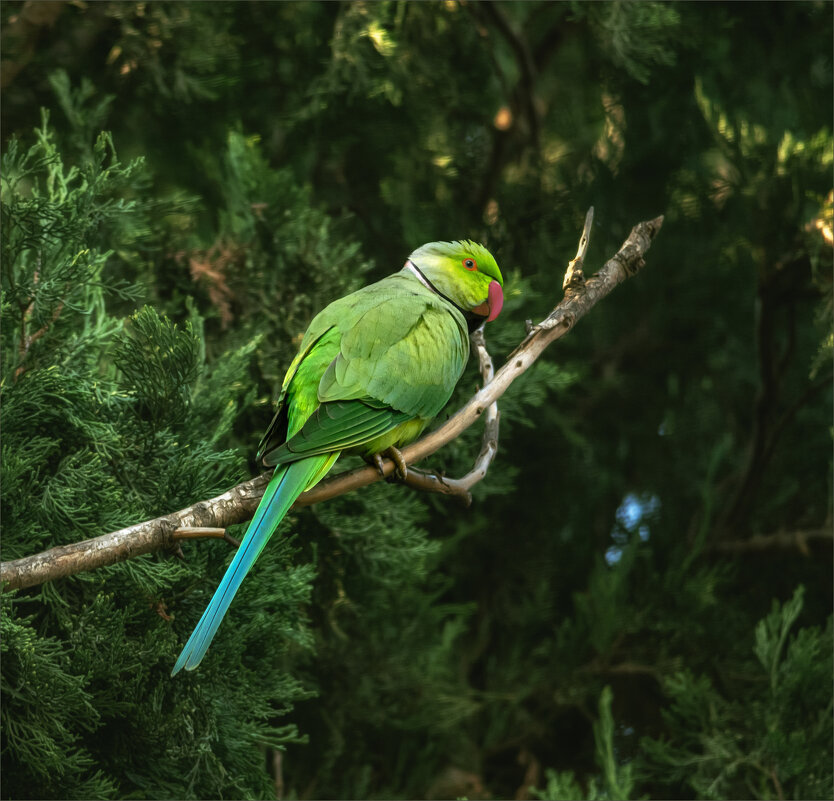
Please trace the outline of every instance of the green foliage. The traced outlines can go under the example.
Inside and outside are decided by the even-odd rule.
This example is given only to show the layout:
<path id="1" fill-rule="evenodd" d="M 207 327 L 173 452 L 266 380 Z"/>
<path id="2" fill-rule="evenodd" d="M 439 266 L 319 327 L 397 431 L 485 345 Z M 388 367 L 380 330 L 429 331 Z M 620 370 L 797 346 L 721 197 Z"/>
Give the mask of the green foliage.
<path id="1" fill-rule="evenodd" d="M 615 726 L 611 709 L 613 698 L 610 686 L 605 686 L 600 696 L 598 706 L 599 718 L 593 725 L 595 752 L 595 758 L 602 773 L 601 777 L 591 777 L 585 790 L 578 784 L 572 771 L 557 772 L 551 769 L 546 770 L 547 783 L 544 789 L 529 788 L 535 798 L 571 801 L 602 801 L 606 799 L 621 799 L 625 801 L 631 797 L 634 784 L 631 763 L 618 764 L 614 739 Z"/>
<path id="2" fill-rule="evenodd" d="M 116 792 L 116 785 L 99 771 L 92 772 L 93 756 L 80 745 L 81 735 L 97 727 L 101 717 L 89 693 L 85 691 L 83 677 L 72 673 L 68 653 L 55 638 L 39 637 L 32 623 L 32 617 L 19 619 L 15 605 L 4 598 L 2 617 L 0 621 L 4 682 L 3 692 L 6 705 L 14 709 L 15 714 L 3 717 L 5 745 L 15 754 L 20 765 L 28 765 L 33 784 L 50 789 L 57 797 L 62 786 L 72 788 L 82 798 L 109 798 Z"/>
<path id="3" fill-rule="evenodd" d="M 674 5 L 658 2 L 631 3 L 616 0 L 603 6 L 576 4 L 574 13 L 581 15 L 587 13 L 592 16 L 598 29 L 603 49 L 611 54 L 612 62 L 618 67 L 624 68 L 628 74 L 643 84 L 648 84 L 653 66 L 669 66 L 675 63 L 675 46 L 680 36 L 681 17 Z"/>
<path id="4" fill-rule="evenodd" d="M 65 307 L 86 312 L 93 310 L 95 298 L 88 294 L 100 284 L 101 273 L 110 253 L 85 246 L 96 230 L 111 226 L 119 228 L 126 216 L 135 220 L 128 232 L 113 233 L 125 237 L 126 242 L 144 233 L 141 204 L 114 196 L 132 183 L 142 163 L 138 160 L 124 168 L 115 162 L 112 137 L 102 133 L 96 140 L 92 160 L 79 167 L 64 168 L 47 125 L 48 116 L 44 111 L 41 128 L 36 129 L 36 143 L 23 153 L 17 140 L 11 142 L 2 162 L 2 222 L 5 232 L 2 248 L 4 284 L 3 311 L 9 315 L 17 309 L 36 330 L 42 328 Z M 14 353 L 11 340 L 5 338 L 7 352 Z"/>
<path id="5" fill-rule="evenodd" d="M 832 5 L 813 1 L 775 5 L 638 3 L 435 3 L 3 3 L 2 316 L 2 555 L 7 560 L 97 535 L 207 499 L 254 473 L 254 448 L 272 413 L 271 400 L 311 316 L 330 301 L 399 268 L 410 249 L 430 240 L 472 237 L 490 246 L 507 278 L 505 310 L 486 332 L 497 365 L 523 337 L 525 319 L 541 319 L 553 306 L 588 205 L 596 208 L 587 272 L 615 252 L 635 221 L 666 215 L 643 272 L 601 303 L 502 398 L 499 453 L 469 510 L 386 483 L 290 514 L 248 577 L 200 670 L 170 679 L 170 668 L 232 557 L 225 542 L 201 540 L 185 546 L 186 563 L 159 553 L 2 597 L 2 794 L 9 798 L 520 797 L 533 785 L 543 798 L 831 797 L 831 483 L 830 422 L 832 317 Z M 475 426 L 430 459 L 431 468 L 456 476 L 470 469 L 482 432 Z M 471 363 L 444 418 L 482 383 Z M 50 26 L 29 15 L 58 14 Z"/>
<path id="6" fill-rule="evenodd" d="M 371 265 L 362 259 L 359 243 L 346 234 L 346 218 L 336 219 L 313 204 L 310 187 L 298 184 L 289 170 L 272 170 L 264 157 L 257 137 L 247 137 L 234 131 L 228 135 L 220 179 L 226 206 L 219 211 L 217 241 L 236 254 L 226 271 L 222 262 L 206 265 L 204 274 L 198 268 L 196 277 L 209 286 L 209 297 L 216 305 L 224 324 L 237 320 L 241 330 L 254 336 L 265 327 L 274 335 L 261 343 L 259 350 L 260 367 L 266 380 L 277 389 L 283 378 L 285 367 L 295 354 L 295 349 L 311 317 L 331 300 L 358 288 Z"/>
<path id="7" fill-rule="evenodd" d="M 832 766 L 817 757 L 828 750 L 832 735 L 830 676 L 832 671 L 832 618 L 825 627 L 807 627 L 788 637 L 802 609 L 804 589 L 801 585 L 784 605 L 774 602 L 773 611 L 756 625 L 754 651 L 760 665 L 750 664 L 748 673 L 735 679 L 723 692 L 706 676 L 697 677 L 685 670 L 667 678 L 663 686 L 672 703 L 666 715 L 672 737 L 658 740 L 646 739 L 642 744 L 649 764 L 665 771 L 671 780 L 683 781 L 698 797 L 807 798 L 827 797 L 832 785 Z"/>
<path id="8" fill-rule="evenodd" d="M 121 168 L 108 135 L 99 136 L 95 160 L 81 169 L 66 169 L 45 121 L 29 151 L 10 146 L 4 182 L 4 213 L 12 229 L 5 241 L 4 308 L 23 307 L 3 329 L 9 343 L 24 343 L 4 361 L 2 386 L 4 527 L 3 557 L 12 558 L 121 527 L 218 492 L 243 476 L 242 459 L 223 445 L 242 404 L 252 400 L 252 389 L 228 378 L 246 372 L 256 341 L 225 354 L 208 368 L 198 312 L 181 328 L 148 306 L 123 322 L 109 315 L 105 304 L 111 255 L 147 233 L 141 193 L 134 202 L 111 196 L 118 187 L 142 193 L 141 163 Z M 217 694 L 191 682 L 172 683 L 168 675 L 177 642 L 165 604 L 203 604 L 208 587 L 193 583 L 203 574 L 204 563 L 189 568 L 150 556 L 30 591 L 3 596 L 3 741 L 5 793 L 15 797 L 187 797 L 268 794 L 269 782 L 259 775 L 258 747 L 299 740 L 296 727 L 274 722 L 308 693 L 278 663 L 288 649 L 310 647 L 300 606 L 309 600 L 312 569 L 291 564 L 292 548 L 286 541 L 271 554 L 270 589 L 251 599 L 257 610 L 227 643 L 238 677 L 248 674 L 241 652 L 264 652 L 272 665 Z M 280 640 L 264 647 L 263 627 L 284 619 Z M 171 589 L 178 581 L 186 588 L 172 602 Z M 144 764 L 153 753 L 154 771 Z"/>
<path id="9" fill-rule="evenodd" d="M 137 411 L 140 419 L 148 419 L 152 427 L 165 418 L 173 422 L 182 417 L 189 411 L 191 385 L 196 375 L 202 347 L 201 339 L 195 335 L 191 324 L 187 321 L 185 331 L 178 331 L 177 326 L 169 320 L 161 317 L 151 308 L 147 306 L 131 317 L 125 333 L 117 339 L 112 362 L 122 374 L 128 386 L 141 387 L 142 405 Z"/>

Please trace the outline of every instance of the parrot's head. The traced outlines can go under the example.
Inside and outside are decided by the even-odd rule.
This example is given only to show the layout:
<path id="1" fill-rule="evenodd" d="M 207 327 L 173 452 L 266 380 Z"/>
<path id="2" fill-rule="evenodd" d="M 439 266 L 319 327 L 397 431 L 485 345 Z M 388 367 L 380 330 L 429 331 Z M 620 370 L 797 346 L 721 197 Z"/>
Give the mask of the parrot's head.
<path id="1" fill-rule="evenodd" d="M 482 323 L 494 320 L 501 311 L 503 304 L 503 278 L 494 257 L 484 246 L 468 240 L 447 242 L 434 242 L 426 244 L 412 252 L 404 268 L 413 272 L 415 267 L 417 277 L 459 308 L 467 319 L 472 331 Z"/>

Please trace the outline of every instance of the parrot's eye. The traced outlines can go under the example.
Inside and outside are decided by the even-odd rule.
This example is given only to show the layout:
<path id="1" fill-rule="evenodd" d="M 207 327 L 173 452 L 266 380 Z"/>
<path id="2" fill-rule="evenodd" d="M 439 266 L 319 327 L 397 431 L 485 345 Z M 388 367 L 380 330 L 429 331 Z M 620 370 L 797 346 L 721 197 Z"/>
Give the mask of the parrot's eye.
<path id="1" fill-rule="evenodd" d="M 467 258 L 462 261 L 463 266 L 468 270 L 472 271 L 477 270 L 477 263 L 473 258 Z"/>

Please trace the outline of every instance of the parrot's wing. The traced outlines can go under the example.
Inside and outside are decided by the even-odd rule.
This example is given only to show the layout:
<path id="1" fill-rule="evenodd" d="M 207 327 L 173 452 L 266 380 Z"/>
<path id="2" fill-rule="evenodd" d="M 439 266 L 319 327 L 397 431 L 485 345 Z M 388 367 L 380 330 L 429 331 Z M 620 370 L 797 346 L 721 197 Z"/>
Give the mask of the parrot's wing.
<path id="1" fill-rule="evenodd" d="M 360 446 L 374 440 L 411 419 L 412 415 L 379 405 L 373 406 L 358 400 L 323 402 L 307 420 L 301 430 L 280 447 L 268 454 L 264 461 L 269 465 L 286 464 L 304 458 Z"/>
<path id="2" fill-rule="evenodd" d="M 368 443 L 415 417 L 428 422 L 446 404 L 467 362 L 469 345 L 465 321 L 458 311 L 420 284 L 395 275 L 332 303 L 315 318 L 288 373 L 281 396 L 288 413 L 279 411 L 260 445 L 258 459 L 268 466 L 292 462 L 304 457 L 347 449 Z"/>
<path id="3" fill-rule="evenodd" d="M 379 305 L 366 311 L 359 324 L 348 330 L 342 336 L 338 354 L 323 373 L 318 389 L 318 398 L 323 401 L 370 398 L 392 408 L 426 420 L 433 418 L 447 402 L 464 369 L 469 353 L 469 341 L 465 322 L 459 313 L 451 314 L 448 306 L 431 292 L 427 295 L 409 294 L 393 303 Z"/>
<path id="4" fill-rule="evenodd" d="M 284 378 L 275 414 L 258 446 L 256 461 L 271 467 L 275 462 L 265 460 L 265 455 L 284 442 L 299 429 L 318 404 L 316 387 L 322 373 L 338 352 L 340 333 L 334 325 L 315 325 L 319 318 L 315 318 L 304 338 L 298 353 L 293 360 Z"/>

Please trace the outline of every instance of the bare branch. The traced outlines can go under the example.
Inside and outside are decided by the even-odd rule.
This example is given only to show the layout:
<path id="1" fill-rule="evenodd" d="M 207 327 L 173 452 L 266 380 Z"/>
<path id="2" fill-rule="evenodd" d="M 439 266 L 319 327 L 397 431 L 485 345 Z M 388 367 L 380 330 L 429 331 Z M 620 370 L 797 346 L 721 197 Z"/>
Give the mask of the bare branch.
<path id="1" fill-rule="evenodd" d="M 54 548 L 39 554 L 0 564 L 0 580 L 6 589 L 23 588 L 112 564 L 157 550 L 170 550 L 175 547 L 174 531 L 183 528 L 224 528 L 251 518 L 267 484 L 268 476 L 263 475 L 240 484 L 219 496 L 179 511 L 83 542 Z M 662 216 L 635 226 L 617 253 L 592 277 L 579 287 L 569 288 L 564 298 L 544 321 L 533 328 L 491 380 L 442 426 L 401 451 L 407 464 L 418 463 L 432 454 L 483 416 L 489 424 L 489 410 L 514 380 L 526 371 L 550 344 L 563 336 L 600 300 L 644 266 L 644 256 L 663 223 Z M 360 467 L 325 480 L 298 498 L 294 507 L 312 505 L 377 482 L 394 473 L 395 465 L 391 459 L 383 459 L 380 471 L 374 466 Z M 466 490 L 477 481 L 494 456 L 491 446 L 479 456 L 474 469 L 461 480 Z M 446 488 L 438 491 L 458 496 L 460 484 L 436 477 Z"/>
<path id="2" fill-rule="evenodd" d="M 462 480 L 446 478 L 445 476 L 409 467 L 408 473 L 405 479 L 396 478 L 397 482 L 421 491 L 444 494 L 456 499 L 465 507 L 469 507 L 472 501 L 471 492 L 462 484 Z"/>
<path id="3" fill-rule="evenodd" d="M 174 531 L 181 528 L 225 528 L 241 521 L 252 515 L 267 483 L 268 476 L 260 476 L 235 487 L 223 494 L 210 500 L 200 502 L 183 510 L 78 543 L 57 547 L 32 556 L 0 564 L 0 580 L 6 589 L 23 588 L 123 561 L 143 554 L 175 547 Z"/>
<path id="4" fill-rule="evenodd" d="M 486 410 L 484 431 L 481 450 L 472 469 L 462 478 L 458 482 L 467 492 L 476 483 L 484 478 L 489 467 L 497 453 L 500 417 L 496 398 Z M 492 360 L 487 350 L 484 337 L 483 328 L 479 328 L 472 336 L 472 341 L 478 355 L 480 368 L 484 386 L 488 385 L 494 378 L 495 372 Z"/>
<path id="5" fill-rule="evenodd" d="M 491 382 L 474 395 L 459 411 L 442 426 L 401 451 L 408 464 L 417 463 L 432 454 L 475 422 L 506 390 L 513 381 L 526 371 L 550 344 L 563 336 L 600 300 L 644 266 L 644 255 L 663 223 L 663 216 L 636 225 L 620 249 L 582 288 L 568 292 L 547 318 L 534 328 L 513 352 Z M 378 481 L 382 477 L 375 467 L 361 467 L 322 482 L 301 496 L 296 502 L 296 507 L 320 502 Z M 387 477 L 394 471 L 394 463 L 386 458 L 382 465 L 383 475 Z"/>

